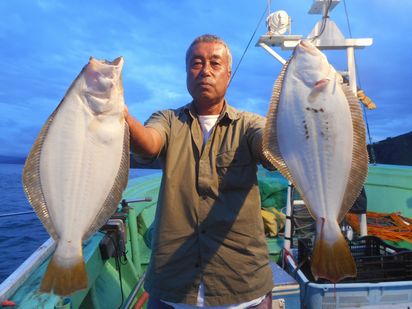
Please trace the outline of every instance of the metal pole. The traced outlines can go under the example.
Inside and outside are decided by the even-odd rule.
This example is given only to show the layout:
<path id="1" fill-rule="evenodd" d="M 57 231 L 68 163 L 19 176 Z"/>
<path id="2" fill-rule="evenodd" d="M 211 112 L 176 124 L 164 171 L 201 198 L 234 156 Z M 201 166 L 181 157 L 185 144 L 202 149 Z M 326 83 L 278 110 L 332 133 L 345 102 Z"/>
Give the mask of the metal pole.
<path id="1" fill-rule="evenodd" d="M 284 249 L 288 250 L 289 251 L 290 250 L 291 242 L 291 236 L 292 238 L 291 231 L 291 225 L 292 205 L 292 196 L 291 198 L 292 190 L 292 185 L 290 181 L 288 184 L 287 194 L 286 209 L 286 220 L 285 224 L 284 243 Z"/>
<path id="2" fill-rule="evenodd" d="M 357 88 L 356 71 L 356 67 L 354 51 L 354 47 L 351 46 L 347 48 L 348 68 L 349 85 L 355 96 L 357 96 Z M 362 214 L 359 216 L 360 228 L 360 234 L 361 236 L 365 236 L 368 234 L 367 229 L 367 218 L 366 214 Z"/>
<path id="3" fill-rule="evenodd" d="M 259 47 L 260 46 L 263 48 L 270 54 L 275 58 L 283 65 L 286 63 L 286 60 L 283 58 L 271 48 L 266 44 L 262 42 L 259 43 Z"/>
<path id="4" fill-rule="evenodd" d="M 152 198 L 150 197 L 146 197 L 144 198 L 132 200 L 128 200 L 124 201 L 128 204 L 133 203 L 147 202 L 151 202 L 152 200 Z"/>
<path id="5" fill-rule="evenodd" d="M 128 222 L 129 226 L 131 240 L 132 250 L 132 255 L 133 263 L 135 267 L 138 274 L 140 274 L 142 270 L 141 267 L 141 261 L 140 257 L 139 248 L 138 231 L 136 219 L 137 218 L 135 209 L 132 207 L 130 207 L 129 210 Z"/>
<path id="6" fill-rule="evenodd" d="M 354 47 L 352 46 L 348 47 L 347 48 L 347 57 L 348 69 L 349 85 L 354 94 L 356 95 L 357 91 L 356 73 L 356 69 L 354 53 Z"/>
<path id="7" fill-rule="evenodd" d="M 146 273 L 143 273 L 142 277 L 139 280 L 139 281 L 133 289 L 128 298 L 124 306 L 122 307 L 125 309 L 129 309 L 139 291 L 143 286 L 143 285 L 145 278 Z"/>

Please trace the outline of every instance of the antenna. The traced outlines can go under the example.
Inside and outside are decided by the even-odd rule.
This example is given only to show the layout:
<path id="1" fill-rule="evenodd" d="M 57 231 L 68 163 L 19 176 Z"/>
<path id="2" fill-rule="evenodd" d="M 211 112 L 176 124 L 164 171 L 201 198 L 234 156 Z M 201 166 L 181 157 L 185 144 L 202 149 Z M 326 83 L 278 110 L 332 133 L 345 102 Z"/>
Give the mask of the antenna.
<path id="1" fill-rule="evenodd" d="M 340 0 L 314 0 L 314 1 L 308 13 L 311 14 L 325 15 L 327 12 L 327 11 L 331 12 L 336 6 L 338 3 L 339 5 Z"/>

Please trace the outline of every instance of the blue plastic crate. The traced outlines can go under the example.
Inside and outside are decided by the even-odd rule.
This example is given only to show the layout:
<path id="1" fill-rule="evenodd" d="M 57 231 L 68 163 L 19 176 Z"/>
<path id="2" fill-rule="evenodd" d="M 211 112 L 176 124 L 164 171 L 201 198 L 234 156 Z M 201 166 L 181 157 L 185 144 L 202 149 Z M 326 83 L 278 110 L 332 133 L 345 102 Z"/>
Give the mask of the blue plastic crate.
<path id="1" fill-rule="evenodd" d="M 274 286 L 272 290 L 272 300 L 273 304 L 272 308 L 300 309 L 300 288 L 298 282 L 292 277 L 283 269 L 278 265 L 274 263 L 271 263 L 272 270 L 273 274 Z"/>
<path id="2" fill-rule="evenodd" d="M 412 251 L 399 248 L 389 245 L 376 236 L 366 236 L 352 241 L 348 243 L 357 268 L 357 278 L 346 278 L 339 283 L 360 283 L 365 282 L 370 283 L 374 282 L 405 281 L 412 281 Z M 310 259 L 312 248 L 312 241 L 309 239 L 299 239 L 298 244 L 298 263 L 308 279 L 313 282 L 315 282 L 310 270 Z M 315 283 L 331 283 L 324 279 L 318 279 Z"/>
<path id="3" fill-rule="evenodd" d="M 289 269 L 289 273 L 297 280 L 300 285 L 300 290 L 301 308 L 312 309 L 359 308 L 359 307 L 372 308 L 397 308 L 401 309 L 412 308 L 412 280 L 407 280 L 411 265 L 410 254 L 406 251 L 401 252 L 379 240 L 373 239 L 369 236 L 360 242 L 350 243 L 352 252 L 357 262 L 363 263 L 363 265 L 356 265 L 361 267 L 361 282 L 344 282 L 335 284 L 322 282 L 314 282 L 309 273 L 308 277 L 301 269 L 297 269 L 296 264 L 303 265 L 301 258 L 299 258 L 299 254 L 302 254 L 302 249 L 299 250 L 293 249 L 292 256 L 287 256 L 287 264 Z M 395 280 L 386 280 L 376 281 L 381 276 L 387 277 L 388 271 L 378 268 L 376 261 L 380 261 L 383 268 L 387 263 L 389 267 L 390 278 L 395 278 Z M 404 270 L 402 274 L 393 265 L 393 259 L 397 260 Z M 366 279 L 370 276 L 370 282 Z M 295 259 L 300 261 L 298 264 Z"/>

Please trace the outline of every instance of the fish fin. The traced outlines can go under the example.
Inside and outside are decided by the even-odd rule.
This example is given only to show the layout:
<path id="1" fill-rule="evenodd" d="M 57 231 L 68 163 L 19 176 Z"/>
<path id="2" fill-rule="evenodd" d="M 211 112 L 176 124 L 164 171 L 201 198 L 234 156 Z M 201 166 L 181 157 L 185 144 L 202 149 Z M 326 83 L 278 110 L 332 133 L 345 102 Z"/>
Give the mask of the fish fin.
<path id="1" fill-rule="evenodd" d="M 353 126 L 353 141 L 352 164 L 344 197 L 341 209 L 338 215 L 338 222 L 342 221 L 345 215 L 353 205 L 360 193 L 367 176 L 369 159 L 368 156 L 366 142 L 366 134 L 363 116 L 358 99 L 349 86 L 342 84 L 342 88 L 349 103 Z"/>
<path id="2" fill-rule="evenodd" d="M 48 131 L 62 103 L 62 101 L 49 117 L 40 132 L 25 162 L 22 179 L 24 191 L 32 207 L 40 220 L 48 232 L 54 240 L 58 240 L 58 235 L 51 220 L 43 192 L 40 176 L 40 158 L 43 144 Z"/>
<path id="3" fill-rule="evenodd" d="M 279 102 L 283 84 L 284 77 L 290 62 L 286 62 L 281 71 L 274 85 L 270 101 L 268 114 L 266 119 L 266 123 L 263 135 L 262 146 L 262 151 L 266 159 L 274 166 L 278 169 L 280 173 L 293 183 L 294 183 L 290 173 L 286 164 L 281 155 L 278 143 L 277 136 L 277 129 L 276 122 Z"/>
<path id="4" fill-rule="evenodd" d="M 330 81 L 329 79 L 322 79 L 318 81 L 317 81 L 311 91 L 308 97 L 308 102 L 311 103 L 315 102 L 320 93 L 327 87 Z"/>
<path id="5" fill-rule="evenodd" d="M 124 128 L 123 151 L 122 156 L 120 163 L 118 172 L 113 184 L 112 189 L 108 193 L 103 206 L 101 208 L 100 212 L 96 216 L 83 238 L 83 241 L 87 239 L 99 230 L 104 223 L 106 222 L 108 217 L 114 213 L 121 199 L 123 192 L 127 185 L 129 172 L 130 160 L 129 128 L 126 122 L 124 122 L 125 127 Z"/>
<path id="6" fill-rule="evenodd" d="M 86 289 L 88 285 L 87 275 L 84 261 L 83 256 L 79 256 L 70 266 L 62 265 L 58 260 L 54 254 L 51 260 L 48 265 L 47 269 L 40 286 L 40 292 L 50 293 L 52 291 L 56 294 L 62 296 L 66 296 L 71 294 L 79 290 Z"/>
<path id="7" fill-rule="evenodd" d="M 316 82 L 314 88 L 315 89 L 318 91 L 321 91 L 325 89 L 329 83 L 330 81 L 330 79 L 325 78 L 323 79 L 322 79 Z"/>
<path id="8" fill-rule="evenodd" d="M 316 240 L 312 255 L 311 264 L 311 271 L 316 280 L 319 278 L 323 278 L 335 283 L 347 277 L 356 277 L 357 272 L 356 269 L 356 265 L 348 245 L 342 234 L 339 234 L 339 237 L 337 241 L 331 244 L 325 241 L 323 237 L 320 237 Z"/>

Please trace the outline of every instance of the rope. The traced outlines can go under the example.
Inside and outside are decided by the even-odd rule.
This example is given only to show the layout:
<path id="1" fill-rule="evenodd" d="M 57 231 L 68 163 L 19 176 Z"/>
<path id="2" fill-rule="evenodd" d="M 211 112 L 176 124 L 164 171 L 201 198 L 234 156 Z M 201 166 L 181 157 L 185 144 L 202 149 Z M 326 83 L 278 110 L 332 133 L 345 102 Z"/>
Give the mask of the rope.
<path id="1" fill-rule="evenodd" d="M 32 214 L 35 212 L 33 211 L 25 211 L 23 212 L 18 212 L 12 213 L 0 214 L 0 218 L 12 216 L 15 216 L 28 214 Z"/>
<path id="2" fill-rule="evenodd" d="M 326 27 L 326 24 L 329 17 L 329 11 L 332 4 L 332 0 L 328 0 L 328 4 L 325 11 L 323 16 L 322 19 L 322 23 L 320 28 L 320 32 L 317 35 L 310 39 L 311 43 L 312 42 L 320 37 L 323 33 Z"/>
<path id="3" fill-rule="evenodd" d="M 243 53 L 232 75 L 228 85 L 229 87 L 231 83 L 246 53 L 257 31 L 265 15 L 268 8 L 265 5 L 265 9 L 254 31 Z"/>
<path id="4" fill-rule="evenodd" d="M 385 213 L 367 212 L 368 224 L 368 234 L 377 236 L 385 240 L 396 241 L 400 241 L 404 240 L 412 243 L 412 219 L 403 216 L 398 213 Z M 359 233 L 360 229 L 359 217 L 355 214 L 348 213 L 345 218 L 347 222 L 351 225 L 354 230 Z"/>

